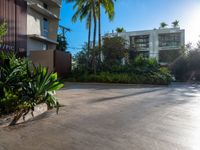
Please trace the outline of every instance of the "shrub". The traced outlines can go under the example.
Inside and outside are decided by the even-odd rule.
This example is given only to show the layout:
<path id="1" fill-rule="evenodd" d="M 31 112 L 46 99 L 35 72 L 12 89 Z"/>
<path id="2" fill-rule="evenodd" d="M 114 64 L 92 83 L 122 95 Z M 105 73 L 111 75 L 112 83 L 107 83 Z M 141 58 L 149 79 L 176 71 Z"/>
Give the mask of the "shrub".
<path id="1" fill-rule="evenodd" d="M 142 74 L 140 75 L 132 73 L 133 74 L 123 73 L 118 73 L 120 74 L 106 72 L 102 72 L 96 75 L 92 74 L 85 74 L 82 76 L 77 76 L 68 80 L 68 81 L 81 82 L 91 82 L 110 83 L 118 83 L 137 84 L 150 84 L 167 85 L 171 83 L 172 78 L 167 68 L 161 68 L 159 72 L 150 73 L 146 74 Z"/>
<path id="2" fill-rule="evenodd" d="M 53 96 L 56 90 L 60 89 L 63 85 L 58 81 L 56 73 L 48 73 L 47 69 L 40 66 L 38 67 L 34 66 L 29 60 L 16 58 L 14 54 L 10 54 L 1 52 L 0 55 L 1 64 L 0 67 L 0 114 L 8 114 L 13 113 L 15 114 L 14 118 L 10 124 L 10 125 L 14 125 L 23 115 L 23 119 L 29 111 L 34 111 L 35 106 L 42 103 L 46 103 L 49 108 L 56 107 L 58 108 L 59 104 L 57 100 Z"/>
<path id="3" fill-rule="evenodd" d="M 7 31 L 7 25 L 4 21 L 3 23 L 0 23 L 0 42 L 3 42 L 1 41 L 2 39 L 1 38 L 6 35 Z"/>

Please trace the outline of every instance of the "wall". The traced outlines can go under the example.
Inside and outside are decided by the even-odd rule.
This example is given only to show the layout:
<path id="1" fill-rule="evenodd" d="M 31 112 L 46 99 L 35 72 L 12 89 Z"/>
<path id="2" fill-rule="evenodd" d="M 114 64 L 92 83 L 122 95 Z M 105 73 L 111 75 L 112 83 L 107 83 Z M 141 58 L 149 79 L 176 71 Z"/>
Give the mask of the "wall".
<path id="1" fill-rule="evenodd" d="M 71 69 L 71 63 L 72 59 L 71 58 L 71 54 L 64 52 L 55 50 L 51 50 L 45 51 L 39 50 L 41 51 L 32 51 L 30 54 L 30 58 L 33 62 L 36 65 L 40 65 L 46 67 L 48 67 L 50 72 L 54 72 L 54 71 L 58 73 L 58 75 L 62 77 L 65 76 L 70 73 Z"/>
<path id="2" fill-rule="evenodd" d="M 28 35 L 33 34 L 41 35 L 42 33 L 42 26 L 43 26 L 42 24 L 43 16 L 38 13 L 32 9 L 30 8 L 28 8 L 27 13 L 27 26 L 28 24 L 27 29 L 27 33 Z"/>
<path id="3" fill-rule="evenodd" d="M 72 59 L 71 58 L 71 54 L 65 52 L 59 51 L 55 51 L 55 60 L 54 58 L 55 62 L 55 71 L 61 76 L 65 76 L 71 72 L 71 63 Z"/>
<path id="4" fill-rule="evenodd" d="M 48 67 L 48 70 L 51 72 L 55 71 L 54 70 L 54 50 L 43 51 L 39 50 L 41 51 L 37 50 L 39 51 L 31 51 L 30 54 L 30 58 L 33 62 L 36 65 L 40 65 L 44 67 Z"/>
<path id="5" fill-rule="evenodd" d="M 160 48 L 159 46 L 159 42 L 158 35 L 164 33 L 181 33 L 181 46 L 176 48 L 176 50 L 179 49 L 185 45 L 185 31 L 178 28 L 168 28 L 164 29 L 149 30 L 139 31 L 128 32 L 118 33 L 114 33 L 108 34 L 108 38 L 110 36 L 119 36 L 123 38 L 127 41 L 127 47 L 125 48 L 129 48 L 130 44 L 130 36 L 145 35 L 149 35 L 150 39 L 149 40 L 149 48 L 146 49 L 150 52 L 149 53 L 151 58 L 157 58 L 155 59 L 159 60 L 159 51 L 162 50 L 174 50 L 174 47 L 170 49 L 168 48 L 170 47 L 166 47 Z"/>
<path id="6" fill-rule="evenodd" d="M 31 51 L 46 50 L 47 50 L 47 47 L 45 43 L 44 42 L 40 42 L 40 41 L 29 38 L 28 37 L 27 44 L 27 56 L 29 56 Z"/>
<path id="7" fill-rule="evenodd" d="M 19 52 L 24 53 L 25 50 L 26 52 L 27 46 L 27 41 L 26 43 L 27 38 L 26 34 L 27 26 L 27 5 L 25 1 L 23 0 L 0 0 L 0 22 L 4 21 L 5 20 L 7 22 L 8 26 L 8 33 L 6 37 L 3 40 L 4 45 L 8 45 L 6 49 L 14 49 L 18 54 Z"/>
<path id="8" fill-rule="evenodd" d="M 33 9 L 29 7 L 28 8 L 27 13 L 28 11 L 27 20 L 28 27 L 27 30 L 27 34 L 30 35 L 36 34 L 37 35 L 42 36 L 43 28 L 43 20 L 44 18 L 48 19 L 49 25 L 49 34 L 48 38 L 52 40 L 57 41 L 57 36 L 58 24 L 59 20 L 57 19 L 53 19 L 40 13 Z M 56 49 L 56 44 L 55 44 L 45 41 L 40 40 L 40 41 L 35 39 L 29 38 L 27 42 L 28 44 L 27 48 L 28 50 L 27 54 L 29 55 L 30 53 L 30 51 L 41 50 L 52 49 Z M 43 2 L 47 3 L 50 11 L 54 12 L 58 17 L 60 8 L 56 5 L 56 6 L 52 4 L 49 0 L 42 0 L 37 2 L 42 6 L 43 6 Z M 46 47 L 45 49 L 45 45 Z"/>

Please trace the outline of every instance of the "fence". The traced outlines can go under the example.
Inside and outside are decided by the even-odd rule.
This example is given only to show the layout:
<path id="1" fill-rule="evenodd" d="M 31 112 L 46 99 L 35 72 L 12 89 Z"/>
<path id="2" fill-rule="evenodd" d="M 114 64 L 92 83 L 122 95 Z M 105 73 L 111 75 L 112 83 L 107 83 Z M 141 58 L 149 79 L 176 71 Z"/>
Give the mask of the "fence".
<path id="1" fill-rule="evenodd" d="M 41 50 L 37 51 L 32 51 L 30 54 L 30 58 L 33 62 L 36 65 L 40 65 L 48 68 L 50 72 L 57 72 L 59 76 L 63 77 L 70 73 L 71 69 L 71 54 L 69 53 L 56 50 L 50 50 L 42 51 L 44 50 Z"/>

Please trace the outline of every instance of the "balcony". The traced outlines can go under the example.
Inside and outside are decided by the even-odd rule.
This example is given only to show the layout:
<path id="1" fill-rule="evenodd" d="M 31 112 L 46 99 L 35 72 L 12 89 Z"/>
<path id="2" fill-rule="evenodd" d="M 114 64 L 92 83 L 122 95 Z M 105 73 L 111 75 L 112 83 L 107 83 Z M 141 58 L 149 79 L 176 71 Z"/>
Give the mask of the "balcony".
<path id="1" fill-rule="evenodd" d="M 41 2 L 37 0 L 24 0 L 28 2 L 29 5 L 30 3 L 33 4 L 33 3 L 40 4 L 42 2 L 44 2 L 50 5 L 61 7 L 62 1 L 63 0 L 41 0 Z"/>
<path id="2" fill-rule="evenodd" d="M 43 36 L 35 34 L 31 34 L 27 36 L 30 38 L 44 42 L 47 42 L 53 44 L 58 44 L 58 42 L 56 41 Z"/>
<path id="3" fill-rule="evenodd" d="M 51 19 L 55 19 L 59 20 L 59 17 L 50 11 L 46 9 L 42 6 L 40 4 L 34 3 L 29 3 L 29 6 L 36 11 L 45 16 Z"/>

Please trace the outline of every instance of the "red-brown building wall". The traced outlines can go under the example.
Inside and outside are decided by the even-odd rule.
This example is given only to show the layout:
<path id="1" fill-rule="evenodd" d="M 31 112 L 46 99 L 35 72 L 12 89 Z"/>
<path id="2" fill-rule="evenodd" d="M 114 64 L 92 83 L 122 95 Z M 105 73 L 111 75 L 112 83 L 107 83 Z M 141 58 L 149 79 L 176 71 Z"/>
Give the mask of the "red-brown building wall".
<path id="1" fill-rule="evenodd" d="M 23 0 L 0 0 L 0 22 L 6 21 L 6 22 L 8 26 L 8 31 L 7 35 L 3 38 L 3 43 L 1 43 L 0 48 L 2 50 L 14 50 L 18 53 L 20 52 L 25 54 L 26 53 L 27 45 L 27 34 L 26 36 L 27 28 L 27 3 Z"/>

